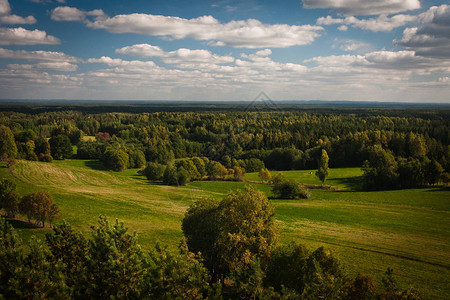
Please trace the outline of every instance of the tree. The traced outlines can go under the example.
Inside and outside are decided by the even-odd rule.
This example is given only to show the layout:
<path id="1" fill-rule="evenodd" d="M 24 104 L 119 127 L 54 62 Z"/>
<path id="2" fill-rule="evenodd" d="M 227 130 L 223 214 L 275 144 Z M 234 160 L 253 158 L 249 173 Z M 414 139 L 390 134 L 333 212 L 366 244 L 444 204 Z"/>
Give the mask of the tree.
<path id="1" fill-rule="evenodd" d="M 129 155 L 130 164 L 129 162 L 130 167 L 135 168 L 140 168 L 144 166 L 145 166 L 146 162 L 145 156 L 143 152 L 140 150 L 133 150 Z"/>
<path id="2" fill-rule="evenodd" d="M 219 233 L 219 225 L 217 221 L 219 210 L 219 202 L 211 198 L 207 198 L 193 203 L 186 212 L 182 222 L 182 228 L 189 250 L 194 253 L 200 253 L 208 270 L 215 280 L 217 280 L 217 275 L 224 273 L 220 268 L 219 260 L 216 243 Z"/>
<path id="3" fill-rule="evenodd" d="M 210 161 L 208 168 L 208 173 L 209 177 L 213 180 L 222 179 L 227 175 L 227 170 L 223 165 L 216 161 Z"/>
<path id="4" fill-rule="evenodd" d="M 267 267 L 265 280 L 266 284 L 274 287 L 276 291 L 281 291 L 283 286 L 293 290 L 300 295 L 302 294 L 305 286 L 305 277 L 308 255 L 310 254 L 304 245 L 291 243 L 287 245 L 278 247 L 271 253 L 271 257 Z"/>
<path id="5" fill-rule="evenodd" d="M 35 142 L 35 152 L 37 155 L 41 154 L 46 155 L 50 155 L 51 153 L 50 145 L 46 138 L 40 137 L 38 137 L 36 141 Z"/>
<path id="6" fill-rule="evenodd" d="M 51 152 L 52 157 L 56 159 L 60 159 L 71 158 L 73 154 L 73 150 L 70 141 L 69 137 L 66 135 L 61 134 L 54 137 L 52 137 L 49 141 Z"/>
<path id="7" fill-rule="evenodd" d="M 261 168 L 263 169 L 260 169 L 258 176 L 259 174 L 259 176 L 262 181 L 266 182 L 271 180 L 271 175 L 270 171 L 266 168 Z"/>
<path id="8" fill-rule="evenodd" d="M 6 180 L 5 178 L 0 180 L 0 208 L 2 208 L 4 199 L 12 192 L 15 192 L 16 190 L 16 185 L 14 181 L 7 179 Z"/>
<path id="9" fill-rule="evenodd" d="M 103 164 L 109 169 L 115 171 L 120 172 L 118 171 L 123 171 L 128 168 L 129 164 L 129 157 L 127 153 L 123 150 L 119 149 L 115 149 L 109 148 L 111 149 L 106 150 L 102 157 Z"/>
<path id="10" fill-rule="evenodd" d="M 234 180 L 239 181 L 243 181 L 243 179 L 245 175 L 245 169 L 242 168 L 238 166 L 235 166 L 231 169 L 233 170 L 233 174 Z"/>
<path id="11" fill-rule="evenodd" d="M 46 220 L 52 220 L 57 216 L 59 211 L 54 202 L 54 200 L 50 193 L 46 191 L 37 191 L 23 196 L 19 206 L 21 213 L 26 215 L 29 222 L 33 218 L 44 227 Z"/>
<path id="12" fill-rule="evenodd" d="M 145 260 L 144 254 L 137 243 L 137 239 L 135 234 L 129 234 L 124 224 L 116 220 L 112 225 L 103 216 L 99 220 L 99 225 L 93 229 L 92 240 L 89 241 L 89 259 L 86 260 L 86 271 L 88 275 L 89 282 L 85 288 L 85 293 L 88 298 L 100 299 L 111 298 L 134 299 L 139 298 L 142 283 L 145 272 L 144 264 Z"/>
<path id="13" fill-rule="evenodd" d="M 13 133 L 12 132 L 9 127 L 3 126 L 5 125 L 0 125 L 0 160 L 12 159 L 16 157 L 17 153 L 18 152 Z"/>
<path id="14" fill-rule="evenodd" d="M 398 176 L 397 169 L 398 165 L 393 154 L 385 150 L 380 145 L 376 145 L 368 149 L 369 155 L 369 159 L 364 164 L 362 169 L 364 173 L 363 178 L 364 185 L 365 189 L 374 190 L 391 189 L 397 187 L 398 180 Z"/>
<path id="15" fill-rule="evenodd" d="M 3 196 L 2 206 L 5 210 L 7 214 L 7 217 L 12 218 L 16 217 L 15 216 L 19 211 L 20 196 L 17 192 L 13 191 L 9 192 L 4 198 Z"/>
<path id="16" fill-rule="evenodd" d="M 321 180 L 322 184 L 324 183 L 329 173 L 328 165 L 329 159 L 328 155 L 325 149 L 322 149 L 321 157 L 320 158 L 318 162 L 318 171 L 315 173 L 317 177 Z"/>
<path id="17" fill-rule="evenodd" d="M 426 164 L 425 169 L 425 176 L 426 180 L 430 185 L 434 184 L 438 182 L 444 170 L 440 164 L 435 160 L 431 160 Z"/>
<path id="18" fill-rule="evenodd" d="M 243 192 L 239 190 L 229 193 L 227 197 L 220 203 L 218 219 L 219 226 L 219 234 L 215 244 L 217 246 L 221 263 L 230 273 L 239 268 L 246 269 L 257 259 L 260 259 L 262 266 L 266 264 L 273 246 L 275 245 L 278 238 L 278 231 L 275 225 L 274 210 L 264 193 L 248 185 Z"/>
<path id="19" fill-rule="evenodd" d="M 144 169 L 143 173 L 147 178 L 149 180 L 161 180 L 163 176 L 166 166 L 164 166 L 164 165 L 152 162 L 148 162 L 145 169 Z"/>

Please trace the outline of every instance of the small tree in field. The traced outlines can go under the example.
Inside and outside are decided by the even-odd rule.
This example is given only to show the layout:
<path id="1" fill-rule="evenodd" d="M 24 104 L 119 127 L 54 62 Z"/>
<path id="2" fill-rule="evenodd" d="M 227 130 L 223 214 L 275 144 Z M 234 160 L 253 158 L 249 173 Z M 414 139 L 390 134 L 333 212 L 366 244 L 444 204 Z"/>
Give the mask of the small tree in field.
<path id="1" fill-rule="evenodd" d="M 262 181 L 266 182 L 271 180 L 271 175 L 270 171 L 266 168 L 262 168 L 259 172 L 259 176 Z"/>
<path id="2" fill-rule="evenodd" d="M 327 153 L 325 149 L 322 149 L 322 153 L 320 158 L 318 162 L 318 171 L 316 171 L 315 175 L 321 180 L 322 184 L 324 183 L 329 173 L 328 162 L 329 162 L 329 158 Z"/>
<path id="3" fill-rule="evenodd" d="M 44 227 L 45 225 L 45 221 L 48 220 L 51 222 L 58 216 L 59 210 L 56 206 L 53 198 L 49 192 L 43 191 L 38 191 L 25 195 L 22 199 L 19 206 L 21 213 L 26 215 L 29 222 L 33 218 Z"/>

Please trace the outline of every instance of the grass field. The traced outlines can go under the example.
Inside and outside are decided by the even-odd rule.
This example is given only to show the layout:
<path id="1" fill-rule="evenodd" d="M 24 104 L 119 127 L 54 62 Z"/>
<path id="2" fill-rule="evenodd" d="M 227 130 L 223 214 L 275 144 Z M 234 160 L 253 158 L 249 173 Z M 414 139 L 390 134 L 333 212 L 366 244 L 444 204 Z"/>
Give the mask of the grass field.
<path id="1" fill-rule="evenodd" d="M 432 188 L 396 191 L 368 192 L 361 191 L 361 170 L 357 168 L 345 169 L 332 169 L 326 184 L 341 187 L 339 191 L 311 189 L 311 200 L 271 200 L 276 209 L 276 219 L 282 231 L 281 242 L 297 241 L 313 249 L 323 245 L 334 250 L 351 275 L 359 272 L 373 275 L 378 281 L 387 267 L 393 267 L 402 289 L 413 285 L 423 292 L 427 299 L 450 299 L 450 190 L 446 188 Z M 203 197 L 223 198 L 229 191 L 244 187 L 248 183 L 238 182 L 194 182 L 185 187 L 169 187 L 149 182 L 134 169 L 118 173 L 105 170 L 98 161 L 76 160 L 56 161 L 52 164 L 26 161 L 18 161 L 12 174 L 4 167 L 0 168 L 0 177 L 15 177 L 22 194 L 36 190 L 49 190 L 62 211 L 62 218 L 79 230 L 89 231 L 100 215 L 123 221 L 130 230 L 137 232 L 142 248 L 151 248 L 157 240 L 174 250 L 182 237 L 181 221 L 186 210 L 192 202 Z M 306 184 L 320 184 L 313 171 L 287 171 L 282 173 L 287 177 Z M 25 239 L 32 234 L 43 236 L 47 230 L 18 228 Z M 272 198 L 271 187 L 265 184 L 251 183 Z M 258 181 L 257 173 L 246 174 L 246 180 Z"/>

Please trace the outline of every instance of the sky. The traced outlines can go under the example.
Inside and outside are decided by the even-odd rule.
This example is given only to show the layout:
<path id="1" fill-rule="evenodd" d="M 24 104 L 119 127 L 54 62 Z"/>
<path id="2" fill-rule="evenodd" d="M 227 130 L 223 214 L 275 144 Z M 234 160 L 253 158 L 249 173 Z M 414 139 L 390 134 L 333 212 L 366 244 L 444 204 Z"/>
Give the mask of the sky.
<path id="1" fill-rule="evenodd" d="M 450 103 L 450 6 L 447 1 L 417 0 L 181 0 L 128 0 L 0 0 L 0 99 L 142 100 L 252 100 L 263 91 L 273 100 L 333 100 L 444 103 Z"/>

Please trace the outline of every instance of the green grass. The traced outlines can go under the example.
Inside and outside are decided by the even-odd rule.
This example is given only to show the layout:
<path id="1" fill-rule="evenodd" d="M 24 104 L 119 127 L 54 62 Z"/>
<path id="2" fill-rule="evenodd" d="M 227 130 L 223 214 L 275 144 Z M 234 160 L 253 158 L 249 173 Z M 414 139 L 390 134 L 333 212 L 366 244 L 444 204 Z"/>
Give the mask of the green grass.
<path id="1" fill-rule="evenodd" d="M 275 207 L 277 223 L 281 230 L 281 243 L 293 241 L 302 243 L 313 249 L 323 245 L 334 250 L 350 274 L 363 273 L 373 275 L 378 281 L 387 267 L 393 267 L 401 287 L 405 289 L 412 285 L 418 288 L 425 294 L 427 299 L 450 298 L 450 231 L 449 227 L 450 213 L 450 190 L 446 188 L 432 188 L 391 191 L 365 192 L 361 190 L 361 170 L 357 168 L 332 169 L 325 184 L 341 187 L 339 191 L 311 189 L 311 198 L 306 200 L 271 200 Z M 67 160 L 48 163 L 18 161 L 12 176 L 5 167 L 0 167 L 0 177 L 15 177 L 21 194 L 37 190 L 49 190 L 61 209 L 63 219 L 81 231 L 89 231 L 90 226 L 95 224 L 99 215 L 123 221 L 130 230 L 138 233 L 139 243 L 148 250 L 158 241 L 175 250 L 182 236 L 181 221 L 186 210 L 192 202 L 203 197 L 212 197 L 219 200 L 232 190 L 242 189 L 249 183 L 273 198 L 270 185 L 258 183 L 211 181 L 191 182 L 187 187 L 170 187 L 149 182 L 134 169 L 118 172 L 106 171 L 98 161 L 80 160 Z M 285 177 L 306 184 L 321 184 L 312 171 L 284 171 Z M 42 237 L 47 231 L 17 227 L 22 236 L 26 238 L 35 233 Z M 248 173 L 245 179 L 259 182 L 257 173 Z"/>

